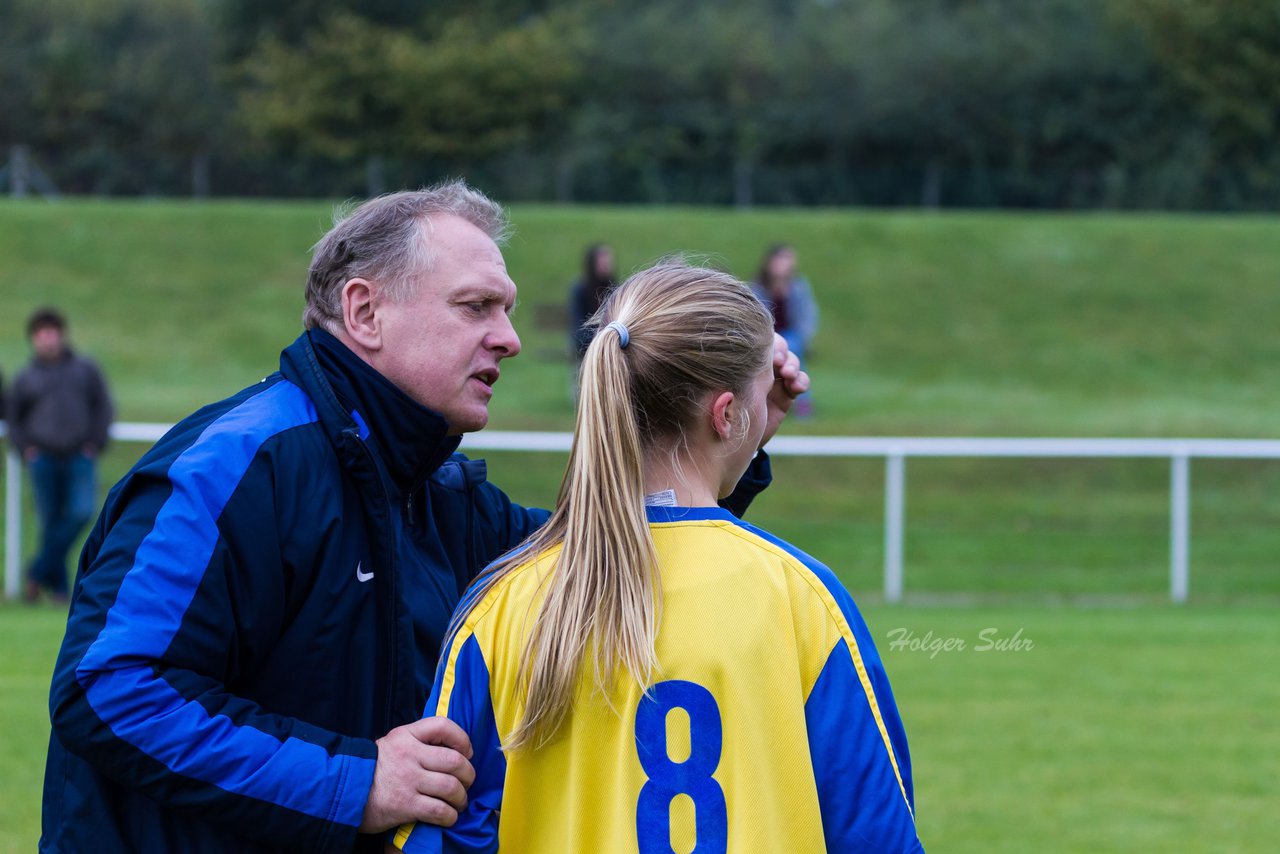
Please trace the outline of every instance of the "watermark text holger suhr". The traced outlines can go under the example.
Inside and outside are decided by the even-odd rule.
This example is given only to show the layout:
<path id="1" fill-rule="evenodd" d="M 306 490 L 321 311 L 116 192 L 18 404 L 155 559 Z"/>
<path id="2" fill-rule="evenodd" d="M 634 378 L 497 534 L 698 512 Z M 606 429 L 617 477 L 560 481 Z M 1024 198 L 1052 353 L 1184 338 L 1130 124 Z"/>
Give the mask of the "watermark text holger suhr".
<path id="1" fill-rule="evenodd" d="M 976 642 L 971 646 L 966 638 L 954 636 L 935 636 L 931 629 L 920 637 L 906 627 L 898 627 L 887 632 L 888 646 L 891 651 L 928 652 L 931 659 L 944 652 L 1025 652 L 1033 650 L 1035 645 L 1031 638 L 1025 636 L 1020 626 L 1013 635 L 1002 635 L 997 627 L 987 627 L 978 632 Z"/>

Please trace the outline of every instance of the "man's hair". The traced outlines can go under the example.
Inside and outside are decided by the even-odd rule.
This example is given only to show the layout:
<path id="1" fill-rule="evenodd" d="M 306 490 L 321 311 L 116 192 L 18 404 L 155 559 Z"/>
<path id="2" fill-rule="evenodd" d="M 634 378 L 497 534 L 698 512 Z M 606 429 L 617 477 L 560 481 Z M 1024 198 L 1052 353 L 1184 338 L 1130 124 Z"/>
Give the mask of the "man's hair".
<path id="1" fill-rule="evenodd" d="M 461 180 L 450 180 L 425 189 L 399 192 L 371 199 L 349 211 L 337 210 L 334 227 L 313 247 L 313 256 L 308 275 L 303 323 L 306 329 L 322 327 L 337 333 L 342 327 L 341 292 L 347 281 L 357 277 L 375 283 L 381 294 L 394 301 L 401 301 L 413 294 L 416 278 L 430 271 L 433 260 L 430 242 L 431 216 L 452 214 L 474 225 L 499 244 L 508 237 L 509 219 L 501 206 Z"/>
<path id="2" fill-rule="evenodd" d="M 63 314 L 55 308 L 49 307 L 42 307 L 37 309 L 29 316 L 26 326 L 27 337 L 29 338 L 41 329 L 53 328 L 63 332 L 66 328 L 66 320 Z"/>
<path id="3" fill-rule="evenodd" d="M 657 664 L 655 646 L 663 597 L 657 559 L 644 508 L 643 460 L 646 454 L 663 453 L 676 457 L 690 431 L 698 429 L 708 391 L 728 390 L 743 396 L 772 359 L 773 329 L 768 312 L 743 283 L 725 273 L 669 260 L 635 274 L 617 288 L 589 323 L 597 332 L 583 359 L 577 416 L 570 458 L 554 512 L 546 524 L 521 547 L 496 563 L 477 583 L 485 591 L 517 567 L 558 548 L 554 572 L 524 648 L 516 686 L 524 701 L 522 718 L 503 746 L 506 751 L 542 744 L 554 736 L 572 706 L 580 675 L 594 662 L 595 681 L 605 697 L 614 675 L 622 672 L 647 687 Z M 739 421 L 739 441 L 747 441 L 750 425 Z M 612 320 L 624 324 L 629 334 L 625 342 Z"/>

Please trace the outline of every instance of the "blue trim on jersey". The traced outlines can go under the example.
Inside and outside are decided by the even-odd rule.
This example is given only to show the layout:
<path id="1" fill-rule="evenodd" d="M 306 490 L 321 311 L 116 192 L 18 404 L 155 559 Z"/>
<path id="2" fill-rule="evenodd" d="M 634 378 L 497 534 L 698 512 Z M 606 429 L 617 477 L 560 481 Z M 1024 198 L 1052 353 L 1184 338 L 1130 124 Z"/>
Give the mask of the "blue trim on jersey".
<path id="1" fill-rule="evenodd" d="M 489 854 L 498 850 L 498 817 L 505 785 L 506 763 L 497 728 L 490 692 L 490 674 L 476 638 L 473 634 L 461 646 L 454 665 L 454 683 L 446 716 L 466 731 L 471 741 L 476 778 L 468 793 L 469 804 L 451 828 L 445 829 L 423 824 L 414 826 L 402 850 L 414 854 L 439 854 L 443 852 L 467 852 L 475 854 Z M 433 716 L 440 699 L 443 671 L 447 665 L 450 651 L 447 647 L 426 710 L 426 716 Z"/>
<path id="2" fill-rule="evenodd" d="M 913 813 L 915 808 L 911 763 L 904 729 L 878 652 L 869 630 L 849 592 L 828 567 L 789 543 L 763 530 L 730 516 L 729 520 L 741 528 L 749 531 L 782 549 L 805 565 L 823 584 L 835 600 L 852 632 L 879 704 L 882 718 L 894 749 L 908 803 Z"/>
<path id="3" fill-rule="evenodd" d="M 804 705 L 810 752 L 828 851 L 862 850 L 889 851 L 913 850 L 917 842 L 914 820 L 903 804 L 898 783 L 845 642 L 841 639 L 834 646 Z M 868 757 L 879 757 L 876 761 L 868 762 Z"/>
<path id="4" fill-rule="evenodd" d="M 747 523 L 729 514 L 706 513 L 701 518 L 724 519 L 774 545 L 802 563 L 824 586 L 836 602 L 852 632 L 872 686 L 898 765 L 906 798 L 912 812 L 915 808 L 912 770 L 905 732 L 883 665 L 869 630 L 849 592 L 829 568 L 798 548 L 768 532 Z M 681 510 L 682 508 L 651 508 L 658 510 Z M 703 512 L 713 508 L 695 508 Z M 681 521 L 678 517 L 665 521 Z"/>
<path id="5" fill-rule="evenodd" d="M 455 664 L 455 683 L 449 704 L 448 718 L 462 723 L 468 733 L 474 750 L 476 779 L 468 793 L 469 804 L 455 825 L 448 830 L 449 851 L 454 849 L 487 854 L 498 850 L 498 814 L 501 806 L 506 774 L 506 763 L 496 723 L 490 692 L 490 674 L 475 635 L 467 639 L 460 650 Z"/>
<path id="6" fill-rule="evenodd" d="M 176 772 L 237 794 L 262 800 L 318 818 L 357 827 L 362 819 L 364 788 L 344 785 L 351 774 L 372 778 L 374 761 L 346 755 L 331 756 L 324 747 L 292 738 L 281 742 L 275 735 L 236 725 L 226 716 L 211 715 L 201 704 L 186 699 L 154 672 L 151 662 L 161 660 L 180 629 L 220 538 L 218 519 L 262 445 L 277 434 L 319 420 L 313 403 L 299 387 L 281 381 L 223 414 L 174 460 L 167 473 L 173 488 L 136 552 L 102 628 L 75 670 L 90 706 L 115 735 Z M 350 795 L 344 803 L 331 804 L 332 795 L 317 799 L 317 791 L 331 791 L 334 779 L 340 781 L 337 793 Z M 142 723 L 136 719 L 141 708 L 151 710 Z M 274 756 L 264 767 L 261 763 L 264 754 Z"/>
<path id="7" fill-rule="evenodd" d="M 714 520 L 732 521 L 736 524 L 741 524 L 741 520 L 728 511 L 718 506 L 701 507 L 667 506 L 646 506 L 646 512 L 649 523 L 667 523 Z"/>

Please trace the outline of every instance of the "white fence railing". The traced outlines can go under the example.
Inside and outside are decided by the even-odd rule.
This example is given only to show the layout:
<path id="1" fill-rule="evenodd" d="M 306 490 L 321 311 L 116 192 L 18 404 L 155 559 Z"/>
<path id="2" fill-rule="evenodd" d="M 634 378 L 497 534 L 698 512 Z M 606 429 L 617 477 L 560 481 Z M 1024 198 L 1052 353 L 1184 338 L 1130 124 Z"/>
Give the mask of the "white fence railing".
<path id="1" fill-rule="evenodd" d="M 908 457 L 1029 458 L 1168 458 L 1171 466 L 1170 497 L 1170 599 L 1175 603 L 1186 602 L 1189 590 L 1190 498 L 1190 461 L 1194 458 L 1243 459 L 1280 459 L 1280 440 L 1159 439 L 812 437 L 783 436 L 773 439 L 767 448 L 773 456 L 883 457 L 885 461 L 885 508 L 884 597 L 892 603 L 903 599 L 906 465 Z M 20 586 L 21 538 L 20 463 L 11 448 L 5 453 L 5 571 L 5 596 L 16 599 Z M 466 435 L 462 449 L 472 451 L 568 452 L 572 440 L 569 433 L 488 431 Z M 172 425 L 140 423 L 118 423 L 112 427 L 112 439 L 121 442 L 156 442 Z"/>

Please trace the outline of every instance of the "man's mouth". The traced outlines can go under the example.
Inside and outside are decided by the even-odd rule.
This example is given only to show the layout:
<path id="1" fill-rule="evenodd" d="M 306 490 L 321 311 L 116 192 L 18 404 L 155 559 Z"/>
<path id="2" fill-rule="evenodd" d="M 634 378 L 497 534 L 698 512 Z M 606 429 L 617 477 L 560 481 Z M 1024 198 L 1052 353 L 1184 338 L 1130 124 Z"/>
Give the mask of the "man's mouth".
<path id="1" fill-rule="evenodd" d="M 496 383 L 500 375 L 499 369 L 495 368 L 480 371 L 472 375 L 474 379 L 477 379 L 485 385 L 491 387 Z"/>

